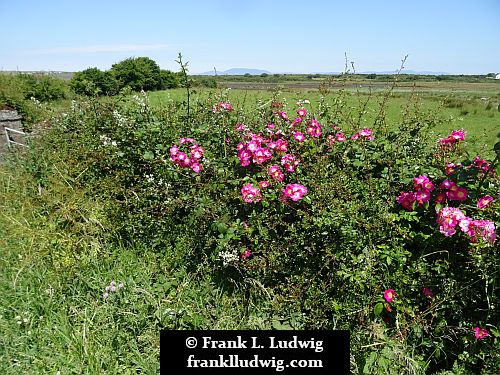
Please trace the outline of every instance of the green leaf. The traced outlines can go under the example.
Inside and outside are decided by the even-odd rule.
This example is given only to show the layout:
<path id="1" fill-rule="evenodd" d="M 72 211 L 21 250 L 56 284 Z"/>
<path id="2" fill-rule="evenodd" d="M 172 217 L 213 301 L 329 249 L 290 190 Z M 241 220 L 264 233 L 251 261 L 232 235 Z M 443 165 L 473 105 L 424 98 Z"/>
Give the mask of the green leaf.
<path id="1" fill-rule="evenodd" d="M 378 316 L 382 313 L 383 309 L 383 303 L 380 302 L 378 303 L 374 306 L 374 313 L 377 317 Z"/>
<path id="2" fill-rule="evenodd" d="M 388 362 L 386 358 L 382 356 L 377 360 L 379 368 L 381 367 L 383 369 L 387 369 L 388 365 Z"/>
<path id="3" fill-rule="evenodd" d="M 439 360 L 441 353 L 441 349 L 440 351 L 439 347 L 434 348 L 437 349 L 434 352 L 434 357 Z"/>
<path id="4" fill-rule="evenodd" d="M 354 165 L 352 166 L 359 167 L 363 166 L 363 162 L 359 160 L 354 160 L 352 164 Z"/>
<path id="5" fill-rule="evenodd" d="M 154 158 L 154 153 L 150 151 L 145 151 L 143 155 L 143 158 L 147 160 L 153 160 Z"/>
<path id="6" fill-rule="evenodd" d="M 373 351 L 374 352 L 371 352 L 369 356 L 366 360 L 365 365 L 363 369 L 363 373 L 366 374 L 372 373 L 372 368 L 377 359 L 378 355 L 377 352 Z"/>
<path id="7" fill-rule="evenodd" d="M 228 227 L 223 223 L 221 222 L 217 222 L 216 224 L 217 230 L 220 232 L 218 233 L 224 234 L 228 231 Z"/>

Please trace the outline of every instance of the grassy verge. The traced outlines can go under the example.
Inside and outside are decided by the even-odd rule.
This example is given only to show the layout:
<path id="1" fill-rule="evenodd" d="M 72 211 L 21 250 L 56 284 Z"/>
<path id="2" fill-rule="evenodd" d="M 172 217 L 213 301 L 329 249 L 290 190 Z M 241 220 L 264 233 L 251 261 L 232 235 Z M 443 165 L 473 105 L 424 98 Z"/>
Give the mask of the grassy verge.
<path id="1" fill-rule="evenodd" d="M 232 329 L 245 328 L 264 329 L 280 322 L 272 316 L 273 298 L 269 295 L 257 305 L 245 297 L 244 291 L 228 288 L 201 270 L 189 273 L 181 266 L 172 261 L 174 254 L 167 248 L 164 253 L 153 253 L 147 246 L 119 247 L 106 244 L 97 236 L 81 236 L 84 231 L 98 230 L 99 205 L 86 192 L 66 184 L 66 190 L 56 183 L 50 189 L 40 192 L 20 169 L 0 166 L 0 250 L 0 297 L 2 301 L 0 308 L 0 374 L 53 374 L 58 372 L 68 374 L 130 374 L 134 373 L 159 374 L 159 329 Z M 60 225 L 63 220 L 80 221 L 85 228 L 64 228 Z M 105 288 L 114 281 L 118 289 L 104 298 Z"/>

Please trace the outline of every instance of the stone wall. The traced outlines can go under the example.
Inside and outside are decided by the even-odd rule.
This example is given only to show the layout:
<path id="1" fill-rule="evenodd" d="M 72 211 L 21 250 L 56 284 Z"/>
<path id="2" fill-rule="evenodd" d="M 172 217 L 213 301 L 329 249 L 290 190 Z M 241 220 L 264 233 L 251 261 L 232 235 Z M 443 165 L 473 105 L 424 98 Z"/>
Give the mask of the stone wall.
<path id="1" fill-rule="evenodd" d="M 22 122 L 21 124 L 22 117 L 14 110 L 0 110 L 0 151 L 7 151 L 8 147 L 5 131 L 6 127 L 17 130 L 22 131 Z M 25 144 L 25 136 L 17 134 L 13 132 L 9 132 L 10 138 L 12 140 L 20 143 Z"/>

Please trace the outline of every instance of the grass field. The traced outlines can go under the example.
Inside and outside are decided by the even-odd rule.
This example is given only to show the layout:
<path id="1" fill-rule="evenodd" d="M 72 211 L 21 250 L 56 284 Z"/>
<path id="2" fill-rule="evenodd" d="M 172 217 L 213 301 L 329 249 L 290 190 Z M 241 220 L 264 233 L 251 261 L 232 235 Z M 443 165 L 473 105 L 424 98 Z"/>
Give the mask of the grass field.
<path id="1" fill-rule="evenodd" d="M 428 82 L 414 87 L 409 86 L 403 91 L 395 90 L 389 95 L 385 111 L 389 125 L 393 127 L 397 127 L 405 108 L 411 107 L 435 115 L 445 121 L 442 126 L 433 129 L 438 137 L 445 137 L 452 129 L 463 128 L 471 135 L 468 139 L 471 151 L 486 157 L 495 157 L 492 148 L 500 136 L 500 84 L 494 83 L 454 83 Z M 322 94 L 317 90 L 289 89 L 285 88 L 262 90 L 222 89 L 216 90 L 195 88 L 191 97 L 191 101 L 195 106 L 198 101 L 202 101 L 218 92 L 226 92 L 231 103 L 237 108 L 252 110 L 270 101 L 275 97 L 293 108 L 297 101 L 307 99 L 312 103 L 306 107 L 316 110 Z M 365 111 L 360 125 L 370 127 L 378 114 L 388 88 L 370 92 L 365 88 L 350 88 L 343 90 L 342 100 L 344 105 L 351 108 L 352 118 L 356 120 L 361 109 Z M 179 101 L 186 100 L 186 91 L 181 89 L 149 93 L 151 104 L 155 106 L 164 106 L 170 101 Z M 339 91 L 332 89 L 326 96 L 326 103 L 332 106 L 339 96 Z"/>

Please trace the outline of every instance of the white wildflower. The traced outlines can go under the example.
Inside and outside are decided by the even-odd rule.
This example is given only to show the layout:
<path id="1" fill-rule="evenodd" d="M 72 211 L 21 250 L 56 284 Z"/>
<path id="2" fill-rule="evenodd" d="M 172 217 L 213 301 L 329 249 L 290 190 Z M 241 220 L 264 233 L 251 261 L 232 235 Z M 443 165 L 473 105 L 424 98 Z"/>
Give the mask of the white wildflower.
<path id="1" fill-rule="evenodd" d="M 112 114 L 119 127 L 125 127 L 127 124 L 127 119 L 124 115 L 120 114 L 117 110 L 114 110 Z"/>
<path id="2" fill-rule="evenodd" d="M 232 251 L 224 251 L 219 253 L 218 255 L 219 257 L 222 261 L 224 266 L 227 266 L 238 262 L 239 258 L 238 254 L 235 249 Z"/>

